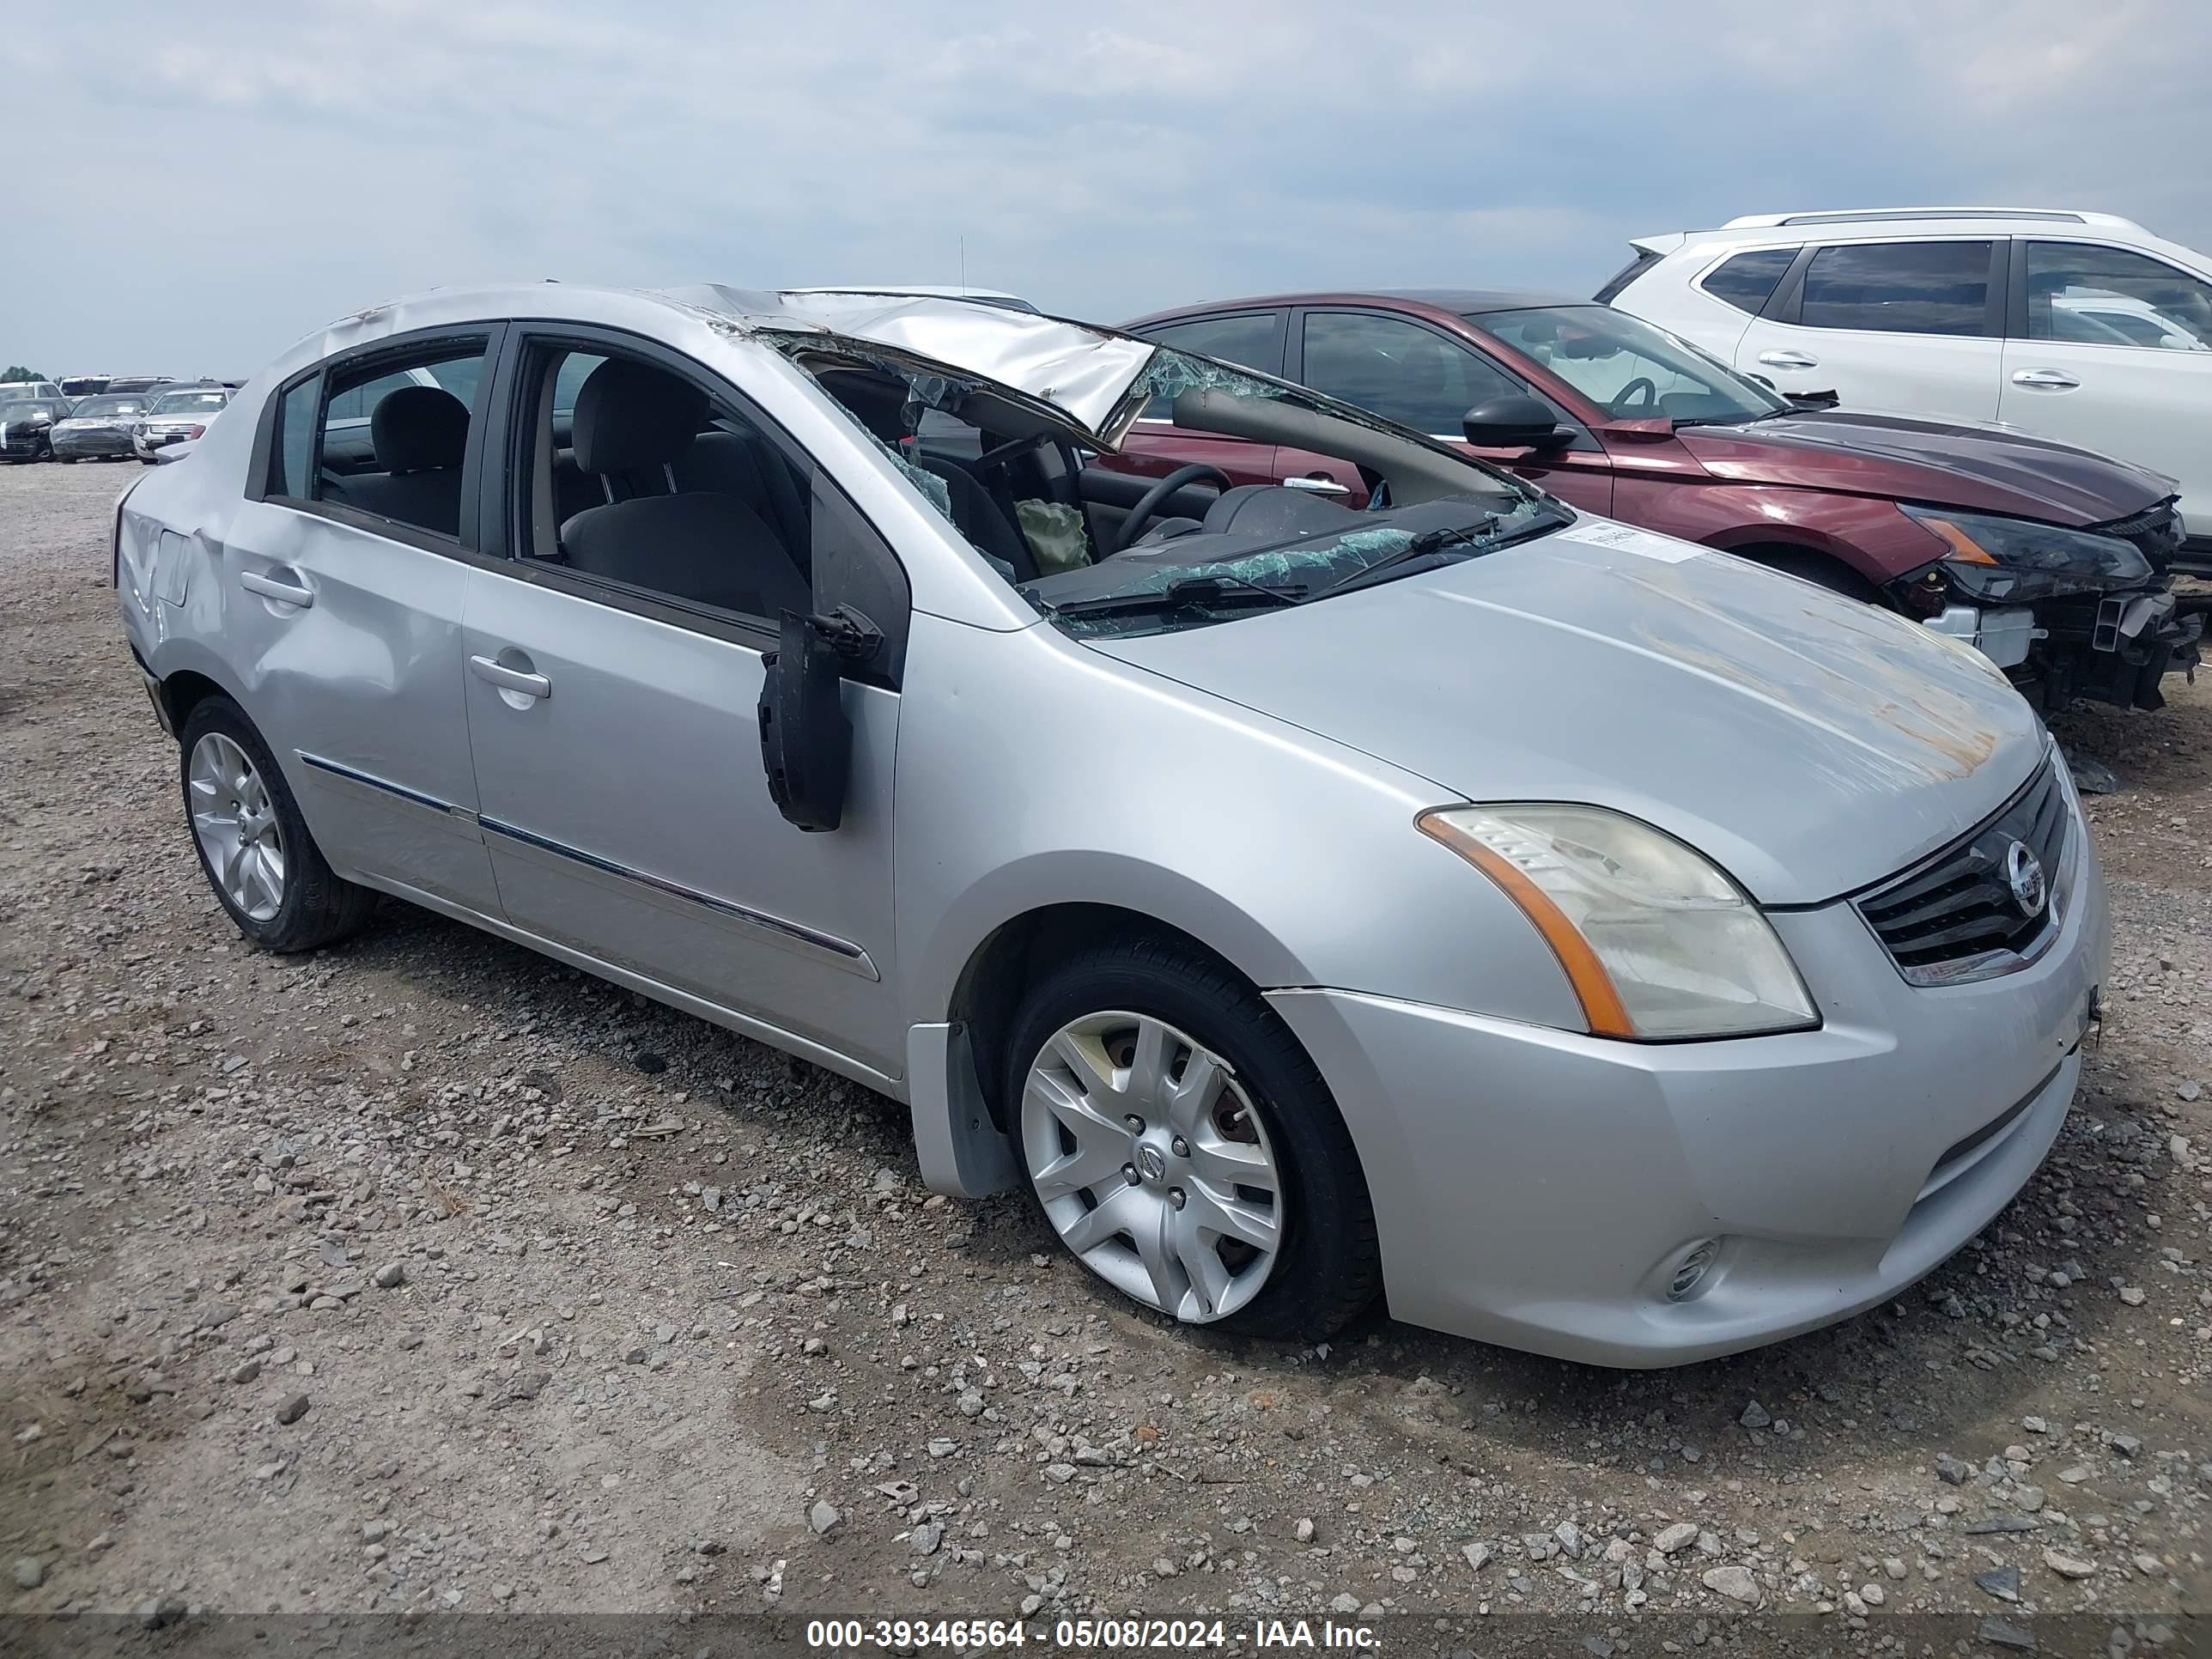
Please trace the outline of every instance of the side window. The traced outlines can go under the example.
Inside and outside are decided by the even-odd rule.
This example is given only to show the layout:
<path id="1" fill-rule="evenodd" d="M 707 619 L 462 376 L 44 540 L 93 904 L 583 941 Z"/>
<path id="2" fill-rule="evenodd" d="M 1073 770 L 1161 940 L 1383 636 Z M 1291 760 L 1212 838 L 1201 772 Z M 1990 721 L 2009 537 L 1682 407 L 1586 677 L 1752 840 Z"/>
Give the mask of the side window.
<path id="1" fill-rule="evenodd" d="M 1703 278 L 1699 285 L 1707 293 L 1746 313 L 1755 315 L 1764 307 L 1796 257 L 1796 248 L 1753 250 L 1732 256 Z"/>
<path id="2" fill-rule="evenodd" d="M 1306 315 L 1304 334 L 1303 380 L 1316 390 L 1432 435 L 1458 437 L 1466 411 L 1479 403 L 1525 390 L 1513 380 L 1464 347 L 1435 332 L 1401 318 L 1360 313 L 1316 313 Z"/>
<path id="3" fill-rule="evenodd" d="M 814 507 L 811 477 L 766 430 L 726 397 L 710 395 L 704 383 L 651 360 L 547 341 L 534 347 L 524 379 L 535 411 L 528 489 L 517 494 L 530 514 L 523 548 L 535 560 L 652 597 L 774 623 L 785 610 L 811 610 Z"/>
<path id="4" fill-rule="evenodd" d="M 1211 357 L 1274 376 L 1281 374 L 1279 313 L 1270 311 L 1193 320 L 1146 330 L 1143 337 L 1158 345 Z M 1144 411 L 1144 419 L 1170 419 L 1170 399 L 1156 397 Z"/>
<path id="5" fill-rule="evenodd" d="M 1978 337 L 1988 331 L 1987 301 L 1992 243 L 1978 240 L 1845 245 L 1820 248 L 1805 271 L 1799 320 L 1805 326 L 1879 331 Z"/>
<path id="6" fill-rule="evenodd" d="M 2035 241 L 2027 246 L 2027 335 L 2031 339 L 2124 345 L 2167 350 L 2212 350 L 2212 285 L 2148 256 L 2130 251 L 2082 244 Z"/>
<path id="7" fill-rule="evenodd" d="M 337 363 L 325 370 L 319 456 L 307 498 L 349 507 L 412 528 L 453 538 L 459 537 L 463 464 L 472 414 L 472 393 L 484 359 L 485 341 L 441 342 L 413 353 L 379 353 L 365 360 Z"/>
<path id="8" fill-rule="evenodd" d="M 276 459 L 267 494 L 303 501 L 313 499 L 318 407 L 321 386 L 320 376 L 312 376 L 284 393 L 279 411 Z"/>

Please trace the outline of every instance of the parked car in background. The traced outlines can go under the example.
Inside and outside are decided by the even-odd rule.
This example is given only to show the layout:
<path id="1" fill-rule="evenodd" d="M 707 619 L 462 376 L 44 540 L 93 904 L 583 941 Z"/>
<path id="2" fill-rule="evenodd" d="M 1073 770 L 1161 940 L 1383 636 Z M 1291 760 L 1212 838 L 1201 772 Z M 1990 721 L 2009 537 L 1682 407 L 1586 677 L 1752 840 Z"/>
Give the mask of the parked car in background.
<path id="1" fill-rule="evenodd" d="M 174 384 L 173 378 L 164 375 L 149 376 L 125 376 L 112 378 L 104 390 L 113 392 L 144 393 Z"/>
<path id="2" fill-rule="evenodd" d="M 159 392 L 146 414 L 131 429 L 131 450 L 143 463 L 152 465 L 157 451 L 170 445 L 198 440 L 226 407 L 233 393 L 220 383 L 198 386 L 165 388 Z"/>
<path id="3" fill-rule="evenodd" d="M 1849 409 L 1887 410 L 1953 422 L 2000 422 L 2152 468 L 2179 481 L 2188 567 L 2212 572 L 2212 258 L 2110 214 L 2051 210 L 1942 208 L 1747 216 L 1715 230 L 1633 238 L 1635 258 L 1598 296 L 1671 331 L 1784 392 L 1832 390 Z"/>
<path id="4" fill-rule="evenodd" d="M 1801 407 L 1658 328 L 1605 305 L 1522 294 L 1465 290 L 1281 295 L 1185 307 L 1126 325 L 1142 337 L 1284 376 L 1462 447 L 1589 511 L 1731 552 L 1893 611 L 1973 644 L 2051 705 L 2075 695 L 2156 708 L 2163 675 L 2196 665 L 2204 602 L 2173 595 L 2167 566 L 2180 540 L 2170 478 L 2022 433 Z M 1356 465 L 1175 426 L 1164 403 L 1142 419 L 1117 465 L 1150 474 L 1197 462 L 1219 466 L 1238 483 L 1277 482 L 1363 507 L 1370 486 Z"/>
<path id="5" fill-rule="evenodd" d="M 20 398 L 0 402 L 0 461 L 24 463 L 52 459 L 52 436 L 54 426 L 70 413 L 70 404 L 58 395 L 51 397 Z"/>
<path id="6" fill-rule="evenodd" d="M 64 375 L 58 383 L 63 395 L 73 400 L 100 394 L 108 390 L 109 375 Z"/>
<path id="7" fill-rule="evenodd" d="M 0 402 L 66 400 L 58 384 L 47 380 L 26 380 L 0 383 Z"/>
<path id="8" fill-rule="evenodd" d="M 805 1057 L 905 1103 L 924 1181 L 970 1196 L 1023 1186 L 1069 1251 L 1109 1289 L 1176 1319 L 1277 1340 L 1322 1335 L 1382 1293 L 1403 1320 L 1603 1364 L 1664 1365 L 1756 1346 L 1891 1299 L 1981 1231 L 2029 1178 L 2062 1129 L 2108 964 L 2109 921 L 2094 845 L 2048 733 L 1985 658 L 1920 627 L 1703 548 L 1577 513 L 1510 474 L 1340 402 L 1111 331 L 950 301 L 834 309 L 715 287 L 647 294 L 537 284 L 440 291 L 360 313 L 286 351 L 183 465 L 144 473 L 118 507 L 112 565 L 122 627 L 179 757 L 179 821 L 228 918 L 267 949 L 307 951 L 365 924 L 380 890 L 438 911 Z M 1385 496 L 1368 507 L 1199 465 L 1152 480 L 1100 468 L 1153 397 L 1182 430 L 1304 452 Z M 465 362 L 471 392 L 398 383 L 371 407 L 368 465 L 332 477 L 326 410 L 361 386 Z M 970 463 L 928 445 L 921 410 L 973 427 Z"/>
<path id="9" fill-rule="evenodd" d="M 68 416 L 53 425 L 51 436 L 54 459 L 66 462 L 93 459 L 129 459 L 135 454 L 131 432 L 155 401 L 149 394 L 102 394 L 85 398 L 73 405 Z"/>

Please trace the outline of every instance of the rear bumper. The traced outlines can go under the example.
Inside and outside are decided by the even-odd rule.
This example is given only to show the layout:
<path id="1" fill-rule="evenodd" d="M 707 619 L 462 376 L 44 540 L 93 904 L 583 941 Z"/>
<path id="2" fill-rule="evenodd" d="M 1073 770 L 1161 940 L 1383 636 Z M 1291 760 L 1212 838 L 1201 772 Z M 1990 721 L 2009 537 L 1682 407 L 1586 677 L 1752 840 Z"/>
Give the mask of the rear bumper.
<path id="1" fill-rule="evenodd" d="M 1756 1039 L 1660 1045 L 1622 1043 L 1339 990 L 1282 990 L 1269 996 L 1325 1075 L 1354 1135 L 1378 1218 L 1386 1291 L 1396 1317 L 1459 1334 L 1589 1363 L 1641 1368 L 1698 1361 L 1816 1328 L 1880 1303 L 1923 1277 L 1973 1237 L 2024 1186 L 2057 1138 L 2079 1081 L 2078 1051 L 2109 954 L 2108 915 L 2093 850 L 2077 827 L 2068 910 L 2052 947 L 2029 966 L 1995 979 L 1930 989 L 1910 987 L 1850 905 L 1776 915 L 1774 921 L 1821 1004 L 1821 1030 Z M 1718 1238 L 1718 1259 L 1687 1300 L 1669 1299 L 1669 1280 L 1687 1250 Z"/>

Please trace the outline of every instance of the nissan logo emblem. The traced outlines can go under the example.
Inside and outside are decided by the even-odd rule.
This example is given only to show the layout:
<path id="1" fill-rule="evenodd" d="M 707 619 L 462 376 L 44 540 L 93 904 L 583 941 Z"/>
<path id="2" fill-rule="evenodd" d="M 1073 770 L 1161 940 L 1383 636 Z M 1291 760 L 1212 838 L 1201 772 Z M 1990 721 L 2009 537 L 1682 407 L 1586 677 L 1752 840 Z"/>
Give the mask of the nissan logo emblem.
<path id="1" fill-rule="evenodd" d="M 2043 914 L 2048 897 L 2045 870 L 2033 851 L 2022 842 L 2013 841 L 2005 857 L 2005 877 L 2014 902 L 2024 917 L 2033 919 Z"/>
<path id="2" fill-rule="evenodd" d="M 1138 1149 L 1136 1161 L 1139 1170 L 1146 1178 L 1157 1181 L 1162 1178 L 1165 1172 L 1165 1162 L 1161 1153 L 1155 1146 L 1145 1145 Z"/>

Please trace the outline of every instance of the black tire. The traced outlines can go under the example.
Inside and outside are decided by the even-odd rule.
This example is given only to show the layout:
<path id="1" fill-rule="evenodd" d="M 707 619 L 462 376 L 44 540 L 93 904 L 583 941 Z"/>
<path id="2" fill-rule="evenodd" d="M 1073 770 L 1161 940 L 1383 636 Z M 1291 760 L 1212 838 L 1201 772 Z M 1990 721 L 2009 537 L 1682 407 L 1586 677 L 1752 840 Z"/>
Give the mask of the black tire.
<path id="1" fill-rule="evenodd" d="M 1285 1241 L 1267 1282 L 1244 1308 L 1203 1328 L 1269 1340 L 1317 1340 L 1334 1333 L 1370 1305 L 1380 1289 L 1379 1248 L 1374 1214 L 1355 1146 L 1323 1079 L 1295 1037 L 1254 988 L 1211 958 L 1172 940 L 1139 938 L 1110 941 L 1086 948 L 1052 969 L 1023 999 L 1012 1024 L 1001 1097 L 1018 1148 L 1022 1136 L 1021 1102 L 1030 1066 L 1048 1041 L 1064 1026 L 1086 1014 L 1115 1009 L 1153 1016 L 1179 1028 L 1228 1060 L 1258 1114 L 1280 1168 Z M 1049 1228 L 1024 1156 L 1023 1188 Z"/>
<path id="2" fill-rule="evenodd" d="M 257 945 L 281 954 L 304 951 L 327 945 L 362 928 L 374 911 L 377 895 L 371 890 L 344 880 L 331 870 L 314 842 L 282 771 L 262 738 L 238 705 L 224 696 L 212 694 L 194 705 L 179 738 L 179 784 L 186 816 L 186 827 L 211 890 L 240 931 Z M 226 892 L 191 828 L 191 762 L 197 744 L 210 732 L 228 737 L 245 751 L 266 788 L 285 856 L 284 891 L 274 916 L 259 921 L 241 910 Z"/>
<path id="3" fill-rule="evenodd" d="M 1746 550 L 1744 556 L 1773 569 L 1798 577 L 1843 596 L 1869 604 L 1880 603 L 1880 595 L 1865 576 L 1831 556 L 1808 549 L 1792 547 L 1774 547 Z"/>

